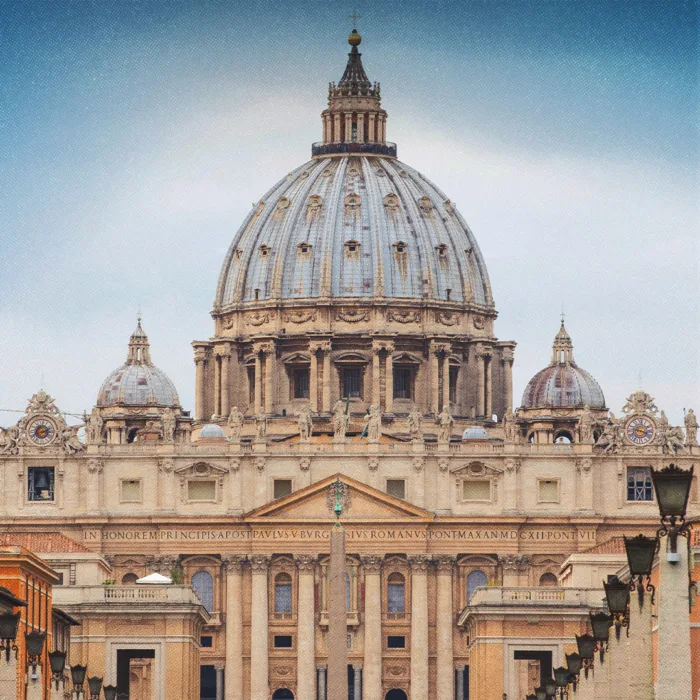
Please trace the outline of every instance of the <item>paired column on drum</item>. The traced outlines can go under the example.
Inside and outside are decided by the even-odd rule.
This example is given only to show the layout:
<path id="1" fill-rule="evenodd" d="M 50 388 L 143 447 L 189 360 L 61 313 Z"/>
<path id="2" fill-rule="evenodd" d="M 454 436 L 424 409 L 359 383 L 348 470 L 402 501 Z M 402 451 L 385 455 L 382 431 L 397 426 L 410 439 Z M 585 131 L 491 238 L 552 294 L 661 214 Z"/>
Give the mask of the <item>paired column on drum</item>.
<path id="1" fill-rule="evenodd" d="M 431 405 L 432 411 L 436 414 L 440 412 L 444 407 L 449 410 L 450 398 L 450 386 L 449 363 L 452 347 L 450 343 L 441 342 L 434 340 L 431 343 L 431 380 L 432 384 L 431 391 Z"/>
<path id="2" fill-rule="evenodd" d="M 514 351 L 512 347 L 504 347 L 502 351 L 501 358 L 503 369 L 504 406 L 504 412 L 511 408 L 512 410 L 513 402 L 512 370 L 514 359 Z"/>
<path id="3" fill-rule="evenodd" d="M 427 576 L 430 559 L 429 555 L 409 555 L 408 559 L 411 566 L 411 637 L 410 650 L 411 654 L 410 667 L 411 695 L 415 698 L 428 698 L 429 655 L 428 646 L 428 607 Z"/>
<path id="4" fill-rule="evenodd" d="M 256 415 L 263 413 L 269 414 L 273 413 L 274 399 L 274 360 L 276 351 L 274 341 L 271 340 L 254 343 L 253 347 L 253 351 L 255 358 L 254 398 Z"/>
<path id="5" fill-rule="evenodd" d="M 268 628 L 269 622 L 268 595 L 268 569 L 270 561 L 270 555 L 252 555 L 250 559 L 252 576 L 251 593 L 251 649 L 250 660 L 251 682 L 251 700 L 268 700 L 269 696 Z"/>
<path id="6" fill-rule="evenodd" d="M 298 571 L 297 652 L 297 697 L 302 698 L 316 698 L 315 679 L 316 675 L 315 650 L 314 576 L 316 557 L 309 554 L 295 555 Z"/>
<path id="7" fill-rule="evenodd" d="M 331 412 L 331 404 L 331 355 L 332 345 L 330 340 L 311 340 L 309 343 L 309 350 L 311 359 L 310 366 L 309 389 L 311 408 L 312 412 Z M 322 353 L 322 365 L 323 369 L 322 380 L 319 382 L 319 353 Z M 321 390 L 319 393 L 319 383 Z"/>
<path id="8" fill-rule="evenodd" d="M 381 556 L 368 555 L 361 558 L 364 573 L 365 589 L 365 613 L 364 617 L 365 629 L 363 674 L 364 696 L 369 699 L 382 698 L 382 631 L 381 586 Z"/>
<path id="9" fill-rule="evenodd" d="M 393 412 L 393 396 L 394 392 L 393 383 L 393 354 L 395 351 L 395 346 L 393 342 L 384 340 L 374 339 L 372 345 L 373 362 L 372 367 L 372 404 L 380 406 L 384 412 L 389 413 Z M 384 391 L 383 402 L 381 388 L 382 364 L 384 364 Z"/>
<path id="10" fill-rule="evenodd" d="M 216 345 L 214 351 L 214 384 L 215 388 L 214 407 L 214 414 L 217 416 L 228 416 L 230 409 L 230 376 L 229 372 L 231 351 L 229 343 Z"/>
<path id="11" fill-rule="evenodd" d="M 490 418 L 492 414 L 492 352 L 491 348 L 481 345 L 477 345 L 476 351 L 477 391 L 477 406 L 476 411 L 477 417 L 483 417 Z"/>
<path id="12" fill-rule="evenodd" d="M 195 413 L 195 417 L 197 421 L 206 420 L 205 387 L 206 351 L 206 345 L 199 344 L 194 346 L 195 350 L 196 378 L 196 390 Z"/>
<path id="13" fill-rule="evenodd" d="M 222 559 L 226 574 L 226 618 L 225 663 L 226 672 L 225 689 L 225 700 L 238 700 L 242 699 L 243 675 L 243 629 L 242 618 L 243 612 L 242 589 L 242 565 L 245 559 L 244 555 L 223 555 Z"/>
<path id="14" fill-rule="evenodd" d="M 436 631 L 436 700 L 453 700 L 454 694 L 454 666 L 452 577 L 456 557 L 451 555 L 439 555 L 437 559 L 437 608 Z"/>

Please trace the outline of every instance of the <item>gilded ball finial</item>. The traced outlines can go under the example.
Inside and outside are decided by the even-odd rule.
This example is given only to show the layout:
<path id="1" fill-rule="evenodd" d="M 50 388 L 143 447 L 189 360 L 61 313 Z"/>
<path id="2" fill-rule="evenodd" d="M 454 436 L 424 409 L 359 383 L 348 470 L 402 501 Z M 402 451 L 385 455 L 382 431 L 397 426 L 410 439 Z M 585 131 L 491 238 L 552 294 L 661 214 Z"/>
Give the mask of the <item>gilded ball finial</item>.
<path id="1" fill-rule="evenodd" d="M 361 42 L 361 36 L 354 27 L 348 38 L 348 43 L 353 47 L 357 47 Z"/>

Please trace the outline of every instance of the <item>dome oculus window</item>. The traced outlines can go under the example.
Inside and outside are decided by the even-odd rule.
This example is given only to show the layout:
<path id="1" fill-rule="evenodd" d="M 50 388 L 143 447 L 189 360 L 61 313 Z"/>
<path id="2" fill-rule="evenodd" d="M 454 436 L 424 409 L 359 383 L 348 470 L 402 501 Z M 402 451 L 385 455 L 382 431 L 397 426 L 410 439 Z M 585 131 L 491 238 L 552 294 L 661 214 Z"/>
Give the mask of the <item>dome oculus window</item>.
<path id="1" fill-rule="evenodd" d="M 355 194 L 350 194 L 345 197 L 345 205 L 347 209 L 353 211 L 359 209 L 361 202 L 359 195 Z"/>
<path id="2" fill-rule="evenodd" d="M 407 245 L 406 243 L 402 241 L 397 241 L 399 242 L 394 243 L 394 248 L 397 255 L 402 255 L 406 254 L 407 250 Z"/>
<path id="3" fill-rule="evenodd" d="M 346 257 L 353 259 L 358 259 L 360 250 L 360 243 L 355 240 L 350 240 L 345 242 L 344 248 Z"/>
<path id="4" fill-rule="evenodd" d="M 297 249 L 300 256 L 304 257 L 308 257 L 311 252 L 311 244 L 304 242 L 298 244 Z"/>
<path id="5" fill-rule="evenodd" d="M 260 257 L 265 258 L 269 256 L 270 252 L 270 247 L 264 244 L 259 247 L 259 251 Z"/>
<path id="6" fill-rule="evenodd" d="M 437 253 L 440 258 L 446 258 L 447 256 L 447 245 L 445 244 L 439 244 L 436 248 Z"/>

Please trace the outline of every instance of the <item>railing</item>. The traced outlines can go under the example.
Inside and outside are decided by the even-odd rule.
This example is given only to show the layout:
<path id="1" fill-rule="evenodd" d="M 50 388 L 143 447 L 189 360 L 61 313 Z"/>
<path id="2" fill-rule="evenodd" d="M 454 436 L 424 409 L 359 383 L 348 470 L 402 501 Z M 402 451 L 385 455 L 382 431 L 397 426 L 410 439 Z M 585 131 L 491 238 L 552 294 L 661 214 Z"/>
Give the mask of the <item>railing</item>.
<path id="1" fill-rule="evenodd" d="M 596 589 L 548 587 L 504 587 L 489 586 L 476 588 L 468 606 L 474 608 L 480 606 L 563 606 L 586 607 L 593 605 L 600 605 L 601 591 Z"/>
<path id="2" fill-rule="evenodd" d="M 312 144 L 312 156 L 318 156 L 334 154 L 367 154 L 397 156 L 397 145 L 391 142 L 379 143 L 363 143 L 359 142 L 337 143 L 328 143 L 318 142 Z"/>
<path id="3" fill-rule="evenodd" d="M 191 587 L 171 584 L 159 585 L 107 585 L 65 586 L 55 587 L 53 593 L 54 601 L 57 606 L 84 603 L 97 604 L 101 603 L 110 604 L 118 604 L 122 603 L 160 606 L 168 604 L 186 604 L 201 605 L 199 599 Z"/>
<path id="4" fill-rule="evenodd" d="M 347 613 L 347 626 L 358 626 L 360 623 L 360 615 L 358 611 L 351 611 Z M 326 628 L 329 624 L 329 615 L 328 611 L 321 611 L 319 615 L 319 625 Z"/>

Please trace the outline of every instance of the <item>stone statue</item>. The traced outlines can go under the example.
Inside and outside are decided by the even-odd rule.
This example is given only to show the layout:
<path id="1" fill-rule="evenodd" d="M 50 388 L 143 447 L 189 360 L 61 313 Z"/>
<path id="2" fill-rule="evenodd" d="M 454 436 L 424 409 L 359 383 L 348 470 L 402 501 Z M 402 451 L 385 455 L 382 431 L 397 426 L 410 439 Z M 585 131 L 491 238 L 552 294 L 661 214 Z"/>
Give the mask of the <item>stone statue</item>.
<path id="1" fill-rule="evenodd" d="M 20 429 L 16 427 L 12 427 L 7 429 L 0 428 L 0 454 L 18 455 L 19 447 Z"/>
<path id="2" fill-rule="evenodd" d="M 237 406 L 234 406 L 231 410 L 228 419 L 228 424 L 230 431 L 230 439 L 235 442 L 239 442 L 240 440 L 244 420 L 244 416 Z"/>
<path id="3" fill-rule="evenodd" d="M 423 419 L 422 414 L 418 408 L 414 407 L 408 417 L 408 427 L 412 440 L 420 441 L 423 439 L 422 422 Z"/>
<path id="4" fill-rule="evenodd" d="M 301 410 L 298 416 L 298 424 L 300 435 L 300 439 L 303 441 L 308 441 L 312 435 L 313 427 L 313 422 L 309 404 L 306 404 Z"/>
<path id="5" fill-rule="evenodd" d="M 663 410 L 661 410 L 660 413 L 658 420 L 658 429 L 662 431 L 664 431 L 664 427 L 665 428 L 669 426 L 669 422 Z"/>
<path id="6" fill-rule="evenodd" d="M 348 407 L 347 403 L 341 400 L 338 400 L 335 405 L 333 411 L 333 417 L 334 439 L 344 439 L 347 432 L 349 421 Z"/>
<path id="7" fill-rule="evenodd" d="M 582 413 L 579 420 L 579 436 L 581 443 L 588 444 L 593 443 L 593 419 L 591 414 L 590 407 L 586 404 L 583 409 Z"/>
<path id="8" fill-rule="evenodd" d="M 102 433 L 104 422 L 101 416 L 94 410 L 89 416 L 85 416 L 87 441 L 91 443 L 102 443 Z"/>
<path id="9" fill-rule="evenodd" d="M 371 406 L 370 413 L 366 416 L 367 426 L 367 432 L 368 442 L 375 443 L 379 442 L 382 432 L 382 418 L 379 405 Z"/>
<path id="10" fill-rule="evenodd" d="M 684 437 L 682 429 L 679 427 L 669 427 L 667 422 L 663 430 L 658 432 L 658 440 L 661 445 L 663 454 L 676 454 L 688 452 L 684 446 Z"/>
<path id="11" fill-rule="evenodd" d="M 162 418 L 163 434 L 163 439 L 167 442 L 173 442 L 175 433 L 176 423 L 176 419 L 173 410 L 170 408 L 165 408 Z"/>
<path id="12" fill-rule="evenodd" d="M 637 414 L 644 414 L 654 416 L 658 411 L 653 398 L 641 388 L 628 397 L 627 401 L 622 410 L 624 415 Z"/>
<path id="13" fill-rule="evenodd" d="M 685 433 L 685 444 L 689 446 L 693 445 L 697 445 L 697 438 L 698 424 L 697 419 L 692 408 L 684 415 Z"/>
<path id="14" fill-rule="evenodd" d="M 603 432 L 595 445 L 602 448 L 604 452 L 614 452 L 622 445 L 624 428 L 622 424 L 622 420 L 617 419 L 611 410 L 608 422 L 605 426 Z"/>
<path id="15" fill-rule="evenodd" d="M 438 432 L 438 443 L 449 443 L 451 438 L 452 428 L 454 424 L 454 420 L 447 407 L 444 407 L 438 418 L 438 423 L 439 427 Z"/>
<path id="16" fill-rule="evenodd" d="M 263 413 L 255 415 L 256 435 L 257 440 L 264 441 L 266 437 L 267 427 L 267 416 Z"/>
<path id="17" fill-rule="evenodd" d="M 517 442 L 517 425 L 515 421 L 515 415 L 510 407 L 509 407 L 503 415 L 502 423 L 504 435 L 504 440 L 510 442 Z"/>
<path id="18" fill-rule="evenodd" d="M 67 426 L 61 431 L 61 437 L 66 454 L 70 455 L 84 450 L 85 446 L 80 440 L 78 436 L 78 432 L 81 427 L 80 425 L 71 427 Z"/>

